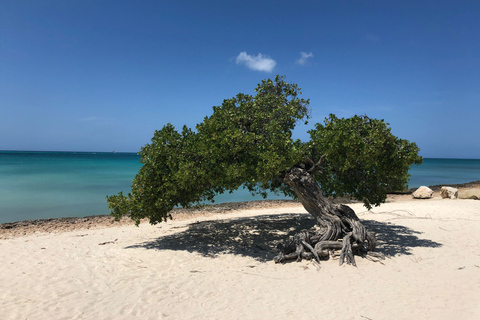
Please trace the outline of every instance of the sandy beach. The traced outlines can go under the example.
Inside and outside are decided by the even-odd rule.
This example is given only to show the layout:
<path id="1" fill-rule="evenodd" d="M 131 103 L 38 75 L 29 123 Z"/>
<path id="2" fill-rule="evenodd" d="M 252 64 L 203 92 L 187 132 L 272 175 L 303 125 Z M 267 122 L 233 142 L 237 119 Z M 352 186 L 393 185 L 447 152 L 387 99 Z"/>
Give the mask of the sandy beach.
<path id="1" fill-rule="evenodd" d="M 155 225 L 144 223 L 137 227 L 128 222 L 96 224 L 94 220 L 74 227 L 51 229 L 32 228 L 29 232 L 12 232 L 13 227 L 2 229 L 1 239 L 0 314 L 3 319 L 291 319 L 480 319 L 480 202 L 476 200 L 453 200 L 437 197 L 427 200 L 413 200 L 410 196 L 394 195 L 383 205 L 368 211 L 359 203 L 350 204 L 367 227 L 376 232 L 379 240 L 378 250 L 388 257 L 380 263 L 357 257 L 357 267 L 347 265 L 339 266 L 337 260 L 322 261 L 321 268 L 311 261 L 276 264 L 272 261 L 275 245 L 288 234 L 313 226 L 313 221 L 300 204 L 292 202 L 224 211 L 212 211 L 181 215 L 172 221 Z"/>

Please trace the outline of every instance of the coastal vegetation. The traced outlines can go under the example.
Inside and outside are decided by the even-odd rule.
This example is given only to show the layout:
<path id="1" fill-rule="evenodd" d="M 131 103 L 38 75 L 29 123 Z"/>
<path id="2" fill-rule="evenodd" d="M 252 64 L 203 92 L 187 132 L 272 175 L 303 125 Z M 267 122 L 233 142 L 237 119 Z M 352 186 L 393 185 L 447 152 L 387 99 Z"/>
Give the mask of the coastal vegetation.
<path id="1" fill-rule="evenodd" d="M 232 98 L 224 100 L 221 106 L 213 107 L 213 114 L 198 124 L 194 130 L 185 126 L 179 132 L 170 124 L 155 132 L 151 142 L 143 147 L 140 152 L 142 167 L 133 181 L 131 193 L 125 195 L 121 193 L 107 197 L 111 214 L 118 219 L 126 215 L 139 224 L 145 217 L 153 224 L 171 219 L 171 210 L 178 206 L 187 207 L 203 201 L 213 200 L 215 194 L 233 191 L 241 187 L 266 196 L 266 191 L 280 193 L 296 198 L 316 220 L 318 228 L 314 230 L 305 230 L 288 239 L 278 248 L 280 252 L 274 261 L 281 262 L 293 259 L 312 258 L 319 259 L 326 256 L 333 250 L 340 251 L 340 263 L 355 264 L 354 254 L 375 256 L 376 237 L 374 233 L 367 230 L 352 209 L 346 205 L 333 203 L 329 197 L 348 196 L 362 201 L 367 208 L 380 205 L 386 198 L 388 192 L 405 189 L 409 178 L 408 170 L 410 165 L 422 163 L 417 144 L 393 136 L 388 123 L 383 120 L 369 118 L 365 115 L 342 118 L 330 114 L 323 123 L 318 123 L 309 131 L 310 141 L 293 140 L 292 132 L 298 122 L 306 123 L 310 117 L 309 100 L 301 98 L 300 88 L 295 84 L 287 83 L 284 77 L 276 76 L 274 80 L 264 80 L 255 88 L 255 96 L 241 93 Z"/>

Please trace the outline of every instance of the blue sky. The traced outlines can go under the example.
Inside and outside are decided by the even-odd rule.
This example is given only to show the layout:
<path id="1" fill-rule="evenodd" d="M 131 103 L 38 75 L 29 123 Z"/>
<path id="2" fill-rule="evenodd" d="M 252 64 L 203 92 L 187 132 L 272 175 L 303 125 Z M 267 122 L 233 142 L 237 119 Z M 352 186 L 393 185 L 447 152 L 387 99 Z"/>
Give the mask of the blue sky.
<path id="1" fill-rule="evenodd" d="M 310 98 L 312 113 L 311 125 L 296 128 L 295 137 L 308 139 L 306 131 L 330 113 L 343 117 L 361 114 L 384 119 L 391 124 L 393 134 L 418 143 L 423 157 L 480 158 L 480 1 L 260 1 L 102 1 L 76 0 L 40 1 L 2 0 L 0 7 L 0 150 L 101 151 L 137 151 L 152 138 L 154 131 L 169 122 L 180 128 L 185 125 L 193 127 L 212 111 L 212 107 L 240 92 L 253 94 L 253 88 L 262 80 L 280 74 L 302 88 L 304 98 Z"/>

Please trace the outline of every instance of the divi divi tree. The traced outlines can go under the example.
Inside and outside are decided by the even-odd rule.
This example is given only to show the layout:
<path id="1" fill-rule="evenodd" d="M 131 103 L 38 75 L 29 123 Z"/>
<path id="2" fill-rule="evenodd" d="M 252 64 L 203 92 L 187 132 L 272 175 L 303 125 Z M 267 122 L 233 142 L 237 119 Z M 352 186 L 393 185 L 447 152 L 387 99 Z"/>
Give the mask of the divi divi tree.
<path id="1" fill-rule="evenodd" d="M 409 166 L 422 163 L 417 145 L 392 135 L 390 127 L 384 120 L 372 119 L 366 116 L 354 116 L 350 118 L 339 118 L 332 114 L 309 131 L 310 141 L 292 140 L 292 131 L 298 122 L 307 122 L 309 115 L 309 101 L 300 97 L 301 93 L 297 85 L 285 82 L 284 77 L 277 76 L 274 80 L 264 80 L 256 87 L 254 95 L 240 94 L 213 108 L 213 114 L 197 125 L 195 131 L 185 126 L 179 132 L 170 124 L 155 132 L 150 144 L 145 145 L 140 152 L 142 167 L 134 179 L 129 195 L 120 194 L 107 197 L 111 214 L 117 218 L 127 215 L 137 223 L 147 217 L 152 224 L 171 218 L 170 210 L 178 206 L 188 207 L 203 201 L 212 200 L 216 194 L 235 190 L 244 186 L 253 193 L 280 192 L 298 199 L 309 213 L 316 219 L 318 226 L 315 231 L 302 231 L 279 246 L 280 252 L 274 261 L 281 262 L 291 259 L 312 258 L 318 259 L 334 250 L 340 251 L 340 265 L 344 262 L 355 264 L 354 254 L 373 255 L 376 243 L 375 234 L 367 230 L 352 209 L 346 205 L 333 203 L 330 196 L 348 196 L 362 201 L 367 208 L 379 205 L 385 201 L 388 192 L 404 190 L 409 179 Z"/>

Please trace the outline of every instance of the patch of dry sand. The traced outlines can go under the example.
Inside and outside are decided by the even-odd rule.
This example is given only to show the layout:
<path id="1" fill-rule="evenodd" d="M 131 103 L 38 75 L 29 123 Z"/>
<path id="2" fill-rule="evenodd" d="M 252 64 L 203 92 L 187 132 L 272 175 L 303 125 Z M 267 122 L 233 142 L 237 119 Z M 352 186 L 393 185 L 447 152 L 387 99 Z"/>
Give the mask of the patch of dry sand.
<path id="1" fill-rule="evenodd" d="M 378 250 L 388 257 L 383 263 L 376 263 L 357 257 L 357 267 L 338 265 L 338 260 L 322 261 L 320 270 L 311 261 L 273 264 L 274 245 L 286 236 L 313 225 L 313 221 L 300 205 L 291 203 L 278 207 L 241 209 L 192 215 L 157 225 L 142 224 L 138 227 L 120 224 L 113 227 L 74 228 L 70 231 L 45 233 L 39 231 L 25 235 L 9 236 L 0 241 L 2 271 L 0 277 L 0 316 L 6 319 L 300 319 L 480 319 L 480 202 L 473 200 L 444 200 L 438 199 L 406 201 L 391 200 L 369 212 L 359 203 L 350 204 L 368 228 L 376 232 L 379 239 Z"/>

